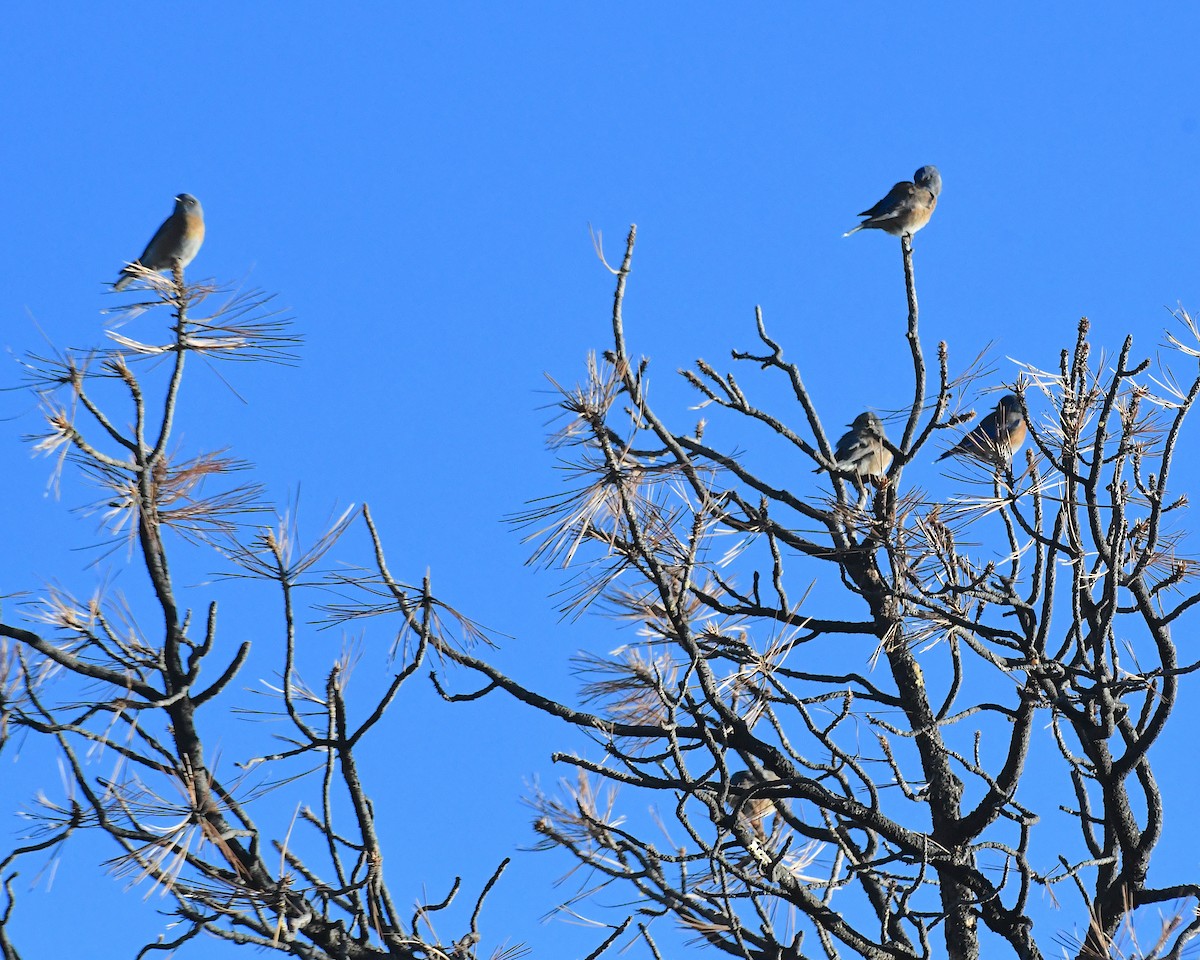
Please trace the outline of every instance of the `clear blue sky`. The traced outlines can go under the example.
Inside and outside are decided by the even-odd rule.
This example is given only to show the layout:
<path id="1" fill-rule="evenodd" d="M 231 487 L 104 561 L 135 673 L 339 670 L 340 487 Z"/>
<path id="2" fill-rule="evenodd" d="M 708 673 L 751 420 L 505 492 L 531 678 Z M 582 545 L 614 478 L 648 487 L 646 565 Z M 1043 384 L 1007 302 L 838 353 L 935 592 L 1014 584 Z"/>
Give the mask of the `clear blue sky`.
<path id="1" fill-rule="evenodd" d="M 477 619 L 513 637 L 501 655 L 511 670 L 563 693 L 570 689 L 565 658 L 581 647 L 605 651 L 630 637 L 597 618 L 559 624 L 551 595 L 562 578 L 521 567 L 528 550 L 501 519 L 559 484 L 543 442 L 548 373 L 567 383 L 581 377 L 587 350 L 606 346 L 612 279 L 594 258 L 587 225 L 601 229 L 612 257 L 632 221 L 640 238 L 626 309 L 631 351 L 652 357 L 657 395 L 685 425 L 691 398 L 672 381 L 675 368 L 752 345 L 754 306 L 803 365 L 826 424 L 842 425 L 866 407 L 893 409 L 908 399 L 898 243 L 875 232 L 842 239 L 856 215 L 924 163 L 938 164 L 945 182 L 936 217 L 915 242 L 926 348 L 945 338 L 959 370 L 991 341 L 998 380 L 1016 375 L 1008 356 L 1053 368 L 1082 314 L 1092 318 L 1097 345 L 1114 349 L 1128 331 L 1152 355 L 1175 305 L 1197 306 L 1200 116 L 1193 62 L 1200 12 L 1181 4 L 1138 8 L 1110 2 L 1043 5 L 760 4 L 510 3 L 216 4 L 18 5 L 6 11 L 0 54 L 5 120 L 0 197 L 0 341 L 8 355 L 100 342 L 105 288 L 186 190 L 204 203 L 209 237 L 189 273 L 275 291 L 305 338 L 300 366 L 227 370 L 245 405 L 207 370 L 192 370 L 180 434 L 185 445 L 233 447 L 281 503 L 300 490 L 308 530 L 349 503 L 371 503 L 397 570 L 414 579 L 431 567 L 437 589 Z M 422 689 L 392 719 L 375 793 L 411 820 L 388 868 L 399 896 L 439 898 L 456 871 L 474 892 L 497 860 L 534 839 L 519 799 L 524 777 L 556 778 L 548 753 L 581 743 L 501 703 L 443 708 Z M 102 574 L 120 583 L 121 553 L 94 569 L 95 522 L 68 512 L 82 497 L 47 493 L 48 466 L 18 441 L 37 427 L 27 395 L 0 393 L 0 461 L 6 502 L 0 595 L 58 580 L 86 595 Z M 64 955 L 84 926 L 98 935 L 89 957 L 128 957 L 154 927 L 149 904 L 96 877 L 92 851 L 65 856 L 50 893 L 25 865 L 15 925 L 30 958 Z M 553 957 L 585 954 L 595 935 L 535 922 L 557 894 L 542 884 L 570 864 L 551 855 L 522 855 L 485 916 L 485 945 L 508 934 Z M 8 811 L 57 778 L 31 746 L 0 759 L 0 836 L 21 830 Z M 232 591 L 229 643 L 253 634 L 253 604 Z M 488 749 L 462 790 L 462 750 L 477 726 Z M 905 477 L 944 494 L 948 479 L 928 464 Z M 388 637 L 368 635 L 363 664 L 380 671 Z M 340 638 L 314 632 L 308 640 L 324 659 Z M 232 762 L 241 727 L 221 733 Z M 1192 844 L 1179 867 L 1195 875 Z M 18 382 L 11 362 L 0 387 Z"/>

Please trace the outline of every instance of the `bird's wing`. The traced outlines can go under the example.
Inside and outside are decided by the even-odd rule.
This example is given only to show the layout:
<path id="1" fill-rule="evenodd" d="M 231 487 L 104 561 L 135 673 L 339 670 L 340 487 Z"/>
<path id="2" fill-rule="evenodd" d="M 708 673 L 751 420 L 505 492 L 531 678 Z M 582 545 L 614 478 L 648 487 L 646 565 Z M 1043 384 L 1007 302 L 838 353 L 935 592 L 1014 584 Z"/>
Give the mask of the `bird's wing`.
<path id="1" fill-rule="evenodd" d="M 904 181 L 894 185 L 885 197 L 869 209 L 860 213 L 859 215 L 875 219 L 890 219 L 896 217 L 901 209 L 910 201 L 917 188 L 912 182 Z"/>
<path id="2" fill-rule="evenodd" d="M 989 414 L 972 429 L 961 437 L 956 444 L 936 459 L 940 461 L 953 455 L 982 456 L 988 456 L 995 448 L 995 414 Z"/>
<path id="3" fill-rule="evenodd" d="M 186 225 L 185 216 L 173 214 L 162 223 L 149 242 L 139 259 L 142 265 L 150 269 L 160 269 L 164 264 L 155 265 L 152 261 L 158 260 L 163 250 L 178 246 Z"/>
<path id="4" fill-rule="evenodd" d="M 870 452 L 871 446 L 868 438 L 860 433 L 853 431 L 846 434 L 839 440 L 835 453 L 835 460 L 840 467 L 852 468 Z"/>
<path id="5" fill-rule="evenodd" d="M 980 440 L 985 440 L 994 445 L 999 439 L 1001 427 L 1001 423 L 1000 419 L 995 412 L 987 415 L 974 431 L 980 434 Z"/>

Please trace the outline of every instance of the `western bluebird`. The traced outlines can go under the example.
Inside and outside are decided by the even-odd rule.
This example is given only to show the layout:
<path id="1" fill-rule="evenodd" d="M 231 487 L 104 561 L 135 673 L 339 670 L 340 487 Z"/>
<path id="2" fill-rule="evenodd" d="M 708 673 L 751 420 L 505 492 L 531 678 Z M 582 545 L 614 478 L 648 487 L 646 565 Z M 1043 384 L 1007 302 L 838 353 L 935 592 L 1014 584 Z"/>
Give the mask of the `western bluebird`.
<path id="1" fill-rule="evenodd" d="M 1026 438 L 1027 426 L 1022 414 L 1020 398 L 1011 393 L 1002 397 L 994 412 L 990 413 L 973 429 L 960 439 L 956 445 L 938 457 L 939 461 L 953 455 L 970 457 L 998 465 L 1009 463 Z"/>
<path id="2" fill-rule="evenodd" d="M 883 477 L 893 460 L 893 455 L 886 445 L 883 426 L 879 417 L 871 412 L 863 412 L 849 425 L 851 429 L 838 440 L 834 454 L 834 462 L 838 472 L 864 477 Z"/>
<path id="3" fill-rule="evenodd" d="M 205 231 L 202 208 L 198 200 L 188 193 L 177 195 L 173 212 L 160 226 L 141 255 L 135 263 L 149 270 L 160 271 L 173 269 L 177 261 L 184 268 L 194 259 L 204 239 Z M 113 290 L 122 291 L 136 278 L 127 266 L 122 270 Z"/>
<path id="4" fill-rule="evenodd" d="M 912 182 L 906 181 L 895 184 L 884 198 L 869 209 L 858 214 L 867 219 L 842 236 L 848 236 L 864 228 L 877 228 L 895 236 L 911 236 L 928 223 L 935 208 L 942 184 L 940 174 L 934 165 L 926 165 L 916 171 Z"/>
<path id="5" fill-rule="evenodd" d="M 767 836 L 763 822 L 765 818 L 774 812 L 775 804 L 771 799 L 751 793 L 756 786 L 780 779 L 770 771 L 765 771 L 761 781 L 749 770 L 742 770 L 733 774 L 730 779 L 730 786 L 743 798 L 740 809 L 740 814 L 750 825 L 759 838 L 765 843 Z"/>

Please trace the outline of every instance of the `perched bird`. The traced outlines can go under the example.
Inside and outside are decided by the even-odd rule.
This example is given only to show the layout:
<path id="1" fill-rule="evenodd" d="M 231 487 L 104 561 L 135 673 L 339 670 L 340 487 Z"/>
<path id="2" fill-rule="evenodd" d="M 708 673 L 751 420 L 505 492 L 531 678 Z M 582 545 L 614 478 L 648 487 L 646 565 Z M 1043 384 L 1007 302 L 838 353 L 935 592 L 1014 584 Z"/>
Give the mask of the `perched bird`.
<path id="1" fill-rule="evenodd" d="M 1022 413 L 1020 397 L 1009 393 L 1001 398 L 994 412 L 989 414 L 973 429 L 960 439 L 956 445 L 938 457 L 939 461 L 953 455 L 970 457 L 999 465 L 1007 464 L 1026 439 L 1027 427 Z"/>
<path id="2" fill-rule="evenodd" d="M 771 799 L 751 792 L 760 784 L 779 780 L 777 776 L 769 771 L 765 771 L 762 780 L 749 770 L 740 770 L 730 777 L 730 786 L 743 797 L 739 810 L 740 815 L 747 821 L 760 839 L 765 842 L 768 836 L 762 821 L 774 812 L 775 804 Z"/>
<path id="3" fill-rule="evenodd" d="M 892 463 L 893 455 L 886 445 L 883 426 L 879 417 L 872 412 L 863 412 L 849 425 L 851 429 L 838 440 L 834 455 L 834 461 L 838 472 L 855 475 L 859 477 L 883 477 Z"/>
<path id="4" fill-rule="evenodd" d="M 173 269 L 176 261 L 184 268 L 194 259 L 204 239 L 205 231 L 202 208 L 198 200 L 188 193 L 177 195 L 173 212 L 161 225 L 135 263 L 149 270 L 162 271 Z M 113 290 L 120 291 L 126 288 L 136 277 L 127 266 L 121 272 Z"/>
<path id="5" fill-rule="evenodd" d="M 895 236 L 911 236 L 928 223 L 937 203 L 942 184 L 940 174 L 934 165 L 926 165 L 916 171 L 912 182 L 906 181 L 895 184 L 884 198 L 869 209 L 858 214 L 867 219 L 843 235 L 848 236 L 864 228 L 877 228 Z"/>

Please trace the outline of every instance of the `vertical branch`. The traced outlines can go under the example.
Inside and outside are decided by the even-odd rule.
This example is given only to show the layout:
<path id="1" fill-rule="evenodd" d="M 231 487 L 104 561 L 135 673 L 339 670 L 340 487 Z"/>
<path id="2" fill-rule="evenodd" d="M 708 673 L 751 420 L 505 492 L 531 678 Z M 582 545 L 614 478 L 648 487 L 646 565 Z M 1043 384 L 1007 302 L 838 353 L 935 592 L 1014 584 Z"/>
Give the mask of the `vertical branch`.
<path id="1" fill-rule="evenodd" d="M 183 268 L 177 260 L 174 269 L 174 297 L 173 295 L 176 340 L 174 352 L 175 360 L 172 373 L 163 407 L 163 414 L 158 438 L 148 460 L 150 464 L 157 462 L 162 456 L 170 435 L 183 373 L 185 356 L 187 352 L 187 312 L 189 301 L 189 293 L 184 283 Z"/>
<path id="2" fill-rule="evenodd" d="M 13 881 L 17 874 L 13 872 L 3 879 L 3 888 L 7 898 L 3 912 L 0 916 L 0 960 L 22 960 L 20 954 L 8 937 L 6 932 L 9 927 L 14 906 Z"/>
<path id="3" fill-rule="evenodd" d="M 166 690 L 169 695 L 179 692 L 179 683 L 184 682 L 180 646 L 183 637 L 169 572 L 158 511 L 159 469 L 172 427 L 185 360 L 188 293 L 184 284 L 182 268 L 177 260 L 174 273 L 175 360 L 163 407 L 158 439 L 148 455 L 140 442 L 136 455 L 138 474 L 137 480 L 140 505 L 138 513 L 139 537 L 144 561 L 154 590 L 164 615 L 164 653 Z"/>
<path id="4" fill-rule="evenodd" d="M 614 294 L 612 317 L 613 334 L 618 368 L 622 374 L 627 374 L 627 370 L 622 370 L 620 366 L 623 362 L 628 369 L 628 360 L 623 329 L 623 316 L 622 311 L 626 282 L 630 271 L 637 230 L 636 224 L 631 224 L 627 237 L 625 254 L 620 268 L 616 270 L 617 282 Z"/>
<path id="5" fill-rule="evenodd" d="M 911 238 L 905 234 L 901 239 L 902 256 L 906 287 L 906 294 L 908 314 L 906 335 L 913 360 L 914 378 L 914 393 L 913 402 L 899 448 L 903 455 L 907 455 L 916 434 L 920 415 L 924 407 L 927 378 L 926 367 L 918 332 L 918 306 L 913 265 Z"/>

